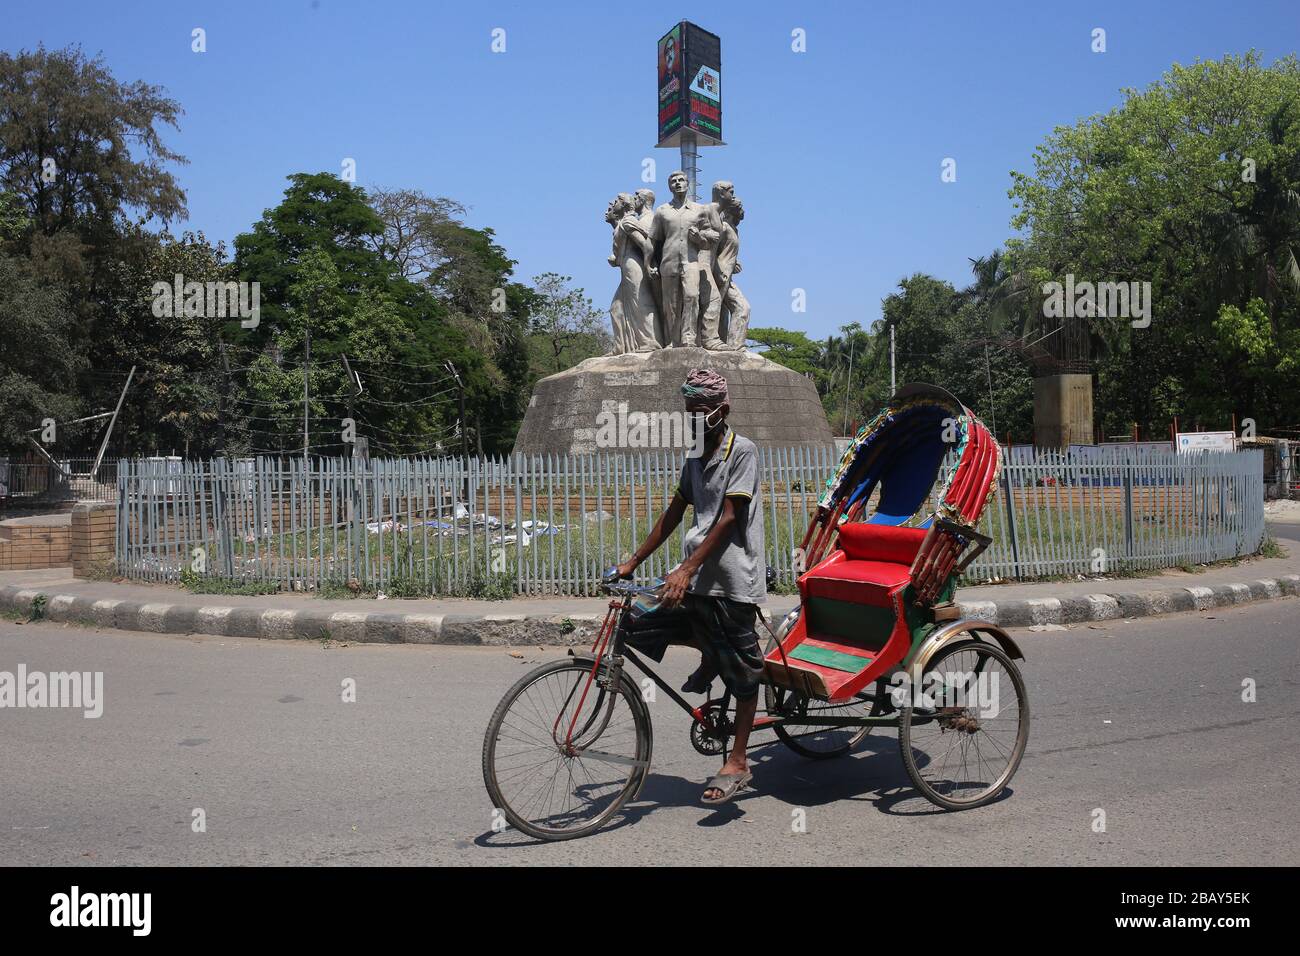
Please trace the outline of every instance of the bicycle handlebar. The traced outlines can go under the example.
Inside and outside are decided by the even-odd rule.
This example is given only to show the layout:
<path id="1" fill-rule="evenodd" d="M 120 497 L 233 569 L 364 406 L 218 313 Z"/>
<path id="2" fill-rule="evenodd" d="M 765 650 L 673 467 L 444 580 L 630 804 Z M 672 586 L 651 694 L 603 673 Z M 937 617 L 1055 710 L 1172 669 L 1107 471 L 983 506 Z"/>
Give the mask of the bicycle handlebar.
<path id="1" fill-rule="evenodd" d="M 656 590 L 659 585 L 636 585 L 630 577 L 622 578 L 618 576 L 616 567 L 610 567 L 603 573 L 601 580 L 601 586 L 607 593 L 627 597 Z"/>

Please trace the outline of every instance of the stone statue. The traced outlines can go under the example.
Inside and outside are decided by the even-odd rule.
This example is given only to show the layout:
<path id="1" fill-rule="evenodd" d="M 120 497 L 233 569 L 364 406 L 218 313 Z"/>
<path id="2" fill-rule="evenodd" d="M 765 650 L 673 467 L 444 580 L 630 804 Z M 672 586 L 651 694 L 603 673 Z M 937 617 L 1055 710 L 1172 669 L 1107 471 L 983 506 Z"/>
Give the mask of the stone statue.
<path id="1" fill-rule="evenodd" d="M 720 181 L 713 185 L 712 198 L 722 223 L 721 235 L 713 259 L 714 282 L 720 294 L 708 303 L 702 323 L 707 340 L 710 330 L 726 343 L 722 347 L 735 350 L 743 349 L 746 340 L 750 314 L 750 305 L 733 279 L 740 272 L 738 227 L 744 216 L 743 203 L 735 196 L 733 183 Z"/>
<path id="2" fill-rule="evenodd" d="M 688 178 L 679 170 L 668 177 L 672 200 L 656 209 L 654 191 L 644 187 L 633 194 L 619 193 L 607 208 L 605 219 L 612 229 L 612 249 L 608 264 L 620 269 L 620 283 L 610 308 L 614 339 L 613 354 L 650 351 L 659 348 L 700 346 L 712 350 L 744 350 L 750 317 L 750 305 L 733 279 L 740 272 L 738 227 L 744 216 L 743 205 L 728 180 L 714 183 L 711 203 L 697 203 L 687 198 Z"/>
<path id="3" fill-rule="evenodd" d="M 670 175 L 668 183 L 673 199 L 655 210 L 651 230 L 656 263 L 661 280 L 664 334 L 663 345 L 669 347 L 691 347 L 696 345 L 700 311 L 701 282 L 712 285 L 712 251 L 721 236 L 721 221 L 712 204 L 702 205 L 687 199 L 688 179 L 684 172 L 676 171 Z"/>
<path id="4" fill-rule="evenodd" d="M 653 248 L 648 233 L 638 217 L 638 199 L 627 193 L 619 193 L 608 206 L 605 219 L 613 228 L 612 251 L 608 259 L 609 264 L 620 269 L 620 282 L 610 307 L 610 314 L 614 341 L 613 354 L 651 351 L 660 347 L 657 335 L 657 307 L 654 292 Z"/>
<path id="5" fill-rule="evenodd" d="M 658 347 L 662 347 L 665 340 L 663 329 L 663 304 L 661 290 L 661 281 L 657 267 L 653 267 L 653 243 L 650 239 L 655 209 L 655 192 L 648 188 L 640 188 L 635 193 L 634 212 L 643 232 L 651 246 L 650 257 L 647 261 L 647 271 L 650 276 L 649 285 L 655 305 L 655 339 Z"/>

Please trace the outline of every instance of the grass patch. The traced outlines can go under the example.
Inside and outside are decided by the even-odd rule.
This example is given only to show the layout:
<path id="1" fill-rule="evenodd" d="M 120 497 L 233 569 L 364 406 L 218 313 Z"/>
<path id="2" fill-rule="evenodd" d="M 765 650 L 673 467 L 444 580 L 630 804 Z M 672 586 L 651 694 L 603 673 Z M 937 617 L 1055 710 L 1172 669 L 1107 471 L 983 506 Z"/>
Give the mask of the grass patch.
<path id="1" fill-rule="evenodd" d="M 201 575 L 188 568 L 182 569 L 180 576 L 180 585 L 193 594 L 217 594 L 241 596 L 258 596 L 278 593 L 281 589 L 278 582 L 264 581 L 249 581 L 241 582 L 223 578 Z"/>
<path id="2" fill-rule="evenodd" d="M 1271 536 L 1267 536 L 1264 540 L 1257 555 L 1262 558 L 1284 558 L 1288 557 L 1288 553 L 1286 549 L 1281 546 L 1275 538 Z"/>

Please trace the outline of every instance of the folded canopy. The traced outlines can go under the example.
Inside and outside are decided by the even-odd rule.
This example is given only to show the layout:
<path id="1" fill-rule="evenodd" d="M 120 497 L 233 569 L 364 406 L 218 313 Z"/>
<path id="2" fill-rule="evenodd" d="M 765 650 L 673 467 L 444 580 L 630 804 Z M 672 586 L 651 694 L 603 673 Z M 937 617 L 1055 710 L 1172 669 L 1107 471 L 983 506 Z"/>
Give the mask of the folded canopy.
<path id="1" fill-rule="evenodd" d="M 1000 466 L 1000 448 L 983 424 L 953 394 L 933 385 L 918 383 L 902 386 L 880 412 L 860 428 L 829 479 L 819 505 L 826 512 L 848 513 L 880 487 L 880 498 L 870 523 L 901 525 L 922 509 L 948 453 L 955 452 L 956 466 L 949 471 L 940 498 L 940 514 L 973 527 L 993 491 Z"/>

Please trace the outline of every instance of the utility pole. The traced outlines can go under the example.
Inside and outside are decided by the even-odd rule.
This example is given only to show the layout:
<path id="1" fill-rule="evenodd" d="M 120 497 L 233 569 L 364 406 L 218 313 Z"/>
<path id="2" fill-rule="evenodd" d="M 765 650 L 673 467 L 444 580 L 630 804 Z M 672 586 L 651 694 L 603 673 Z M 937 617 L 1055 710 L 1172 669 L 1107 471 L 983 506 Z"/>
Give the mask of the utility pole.
<path id="1" fill-rule="evenodd" d="M 309 378 L 311 351 L 310 326 L 306 328 L 305 349 L 305 355 L 303 377 L 304 411 L 303 450 L 304 468 L 306 468 L 308 459 L 310 443 L 309 438 Z"/>
<path id="2" fill-rule="evenodd" d="M 444 366 L 455 381 L 458 392 L 459 422 L 458 421 L 461 440 L 462 467 L 465 468 L 463 493 L 464 499 L 468 502 L 469 495 L 468 476 L 468 439 L 467 426 L 465 418 L 465 395 L 463 383 L 453 363 L 449 359 Z"/>
<path id="3" fill-rule="evenodd" d="M 850 360 L 846 385 L 845 406 L 844 417 L 843 434 L 848 435 L 849 403 L 850 399 L 854 353 L 856 342 L 856 337 L 850 325 L 851 347 Z"/>
<path id="4" fill-rule="evenodd" d="M 459 428 L 461 439 L 461 453 L 463 458 L 468 459 L 468 437 L 465 416 L 465 395 L 463 383 L 453 363 L 448 360 L 444 366 L 455 381 L 458 392 L 459 422 Z"/>
<path id="5" fill-rule="evenodd" d="M 222 339 L 218 336 L 218 348 L 224 374 L 224 386 L 218 393 L 219 444 L 221 456 L 226 456 L 228 443 L 226 415 L 226 395 L 231 386 L 229 365 L 227 353 Z"/>
<path id="6" fill-rule="evenodd" d="M 359 376 L 354 373 L 350 366 L 347 355 L 343 353 L 341 357 L 349 383 L 349 389 L 346 397 L 347 417 L 355 423 L 353 400 L 355 396 L 359 397 L 362 392 Z"/>
<path id="7" fill-rule="evenodd" d="M 895 325 L 892 321 L 889 326 L 890 338 L 890 366 L 891 388 L 891 395 L 897 391 L 896 380 L 896 364 L 895 341 Z"/>

